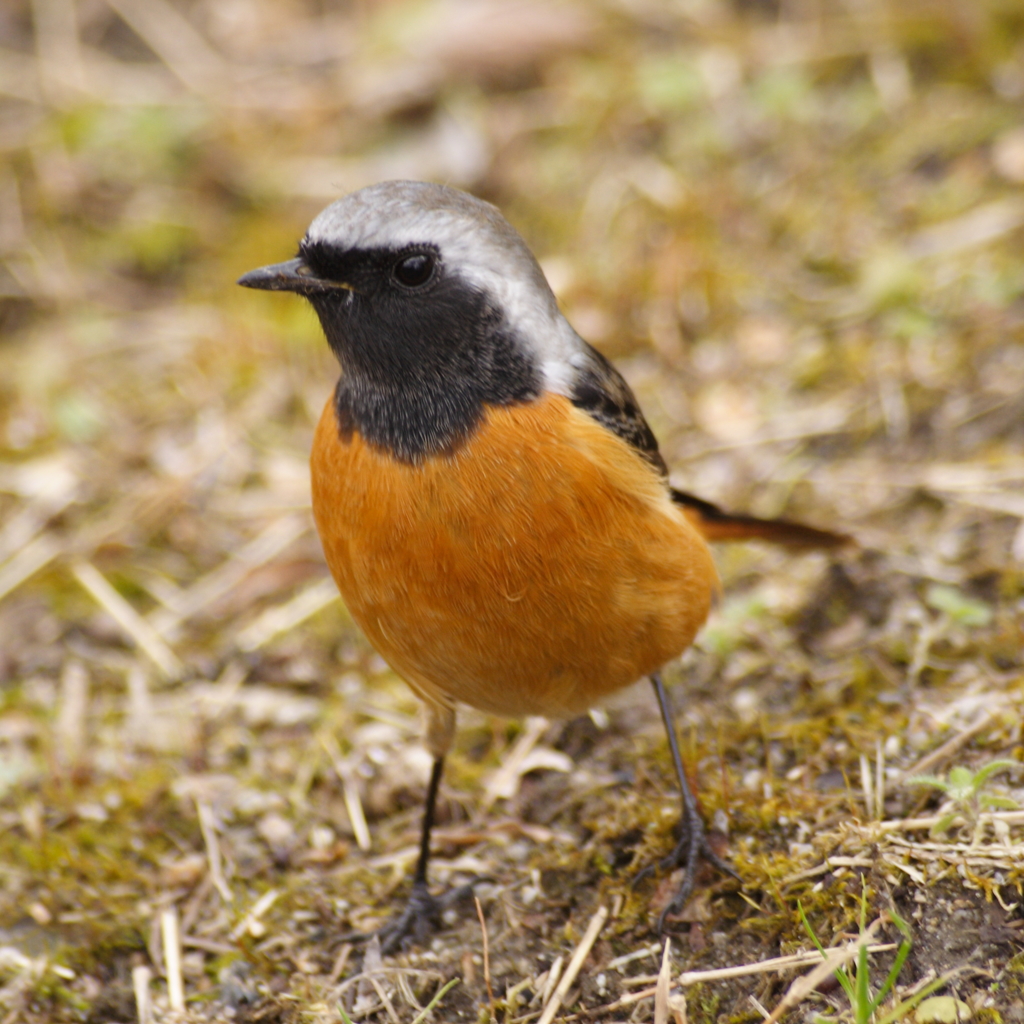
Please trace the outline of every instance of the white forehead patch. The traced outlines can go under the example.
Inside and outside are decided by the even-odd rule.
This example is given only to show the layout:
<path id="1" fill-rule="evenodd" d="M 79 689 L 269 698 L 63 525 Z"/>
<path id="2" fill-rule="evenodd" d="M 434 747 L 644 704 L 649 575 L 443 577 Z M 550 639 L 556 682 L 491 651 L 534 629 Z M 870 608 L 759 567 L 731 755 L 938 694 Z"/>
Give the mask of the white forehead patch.
<path id="1" fill-rule="evenodd" d="M 569 396 L 576 373 L 571 364 L 572 357 L 583 349 L 582 343 L 558 309 L 556 301 L 539 266 L 523 239 L 494 206 L 463 192 L 443 185 L 409 181 L 387 181 L 359 190 L 334 202 L 318 214 L 307 231 L 307 239 L 343 250 L 383 248 L 398 249 L 422 243 L 436 246 L 447 269 L 486 291 L 504 309 L 506 317 L 524 343 L 530 346 L 550 390 Z"/>

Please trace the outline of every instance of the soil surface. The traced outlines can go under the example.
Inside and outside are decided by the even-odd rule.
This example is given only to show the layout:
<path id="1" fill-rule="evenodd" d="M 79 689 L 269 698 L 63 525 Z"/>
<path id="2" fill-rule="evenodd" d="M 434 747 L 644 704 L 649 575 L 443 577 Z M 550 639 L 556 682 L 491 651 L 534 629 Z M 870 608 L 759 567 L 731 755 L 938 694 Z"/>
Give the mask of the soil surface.
<path id="1" fill-rule="evenodd" d="M 379 0 L 8 0 L 0 19 L 0 1021 L 537 1021 L 558 994 L 558 1020 L 672 1021 L 857 1020 L 836 970 L 855 971 L 863 937 L 872 992 L 904 956 L 874 1017 L 1024 1022 L 1022 694 L 1024 675 L 1024 16 L 1006 0 L 878 2 Z M 309 511 L 308 451 L 313 428 L 339 371 L 302 300 L 235 288 L 241 272 L 290 257 L 313 214 L 346 190 L 396 176 L 445 181 L 497 203 L 534 249 L 570 322 L 619 366 L 638 396 L 677 485 L 730 509 L 842 529 L 858 543 L 834 556 L 747 544 L 716 547 L 724 597 L 690 652 L 666 670 L 684 757 L 714 844 L 740 879 L 702 868 L 694 897 L 668 924 L 668 960 L 655 925 L 681 879 L 657 866 L 678 840 L 679 798 L 664 731 L 645 683 L 577 722 L 503 722 L 466 709 L 442 785 L 430 880 L 435 893 L 473 884 L 424 943 L 386 958 L 365 938 L 405 905 L 429 766 L 414 697 L 358 634 L 328 579 Z M 800 993 L 813 959 L 763 964 L 816 946 L 845 949 Z"/>

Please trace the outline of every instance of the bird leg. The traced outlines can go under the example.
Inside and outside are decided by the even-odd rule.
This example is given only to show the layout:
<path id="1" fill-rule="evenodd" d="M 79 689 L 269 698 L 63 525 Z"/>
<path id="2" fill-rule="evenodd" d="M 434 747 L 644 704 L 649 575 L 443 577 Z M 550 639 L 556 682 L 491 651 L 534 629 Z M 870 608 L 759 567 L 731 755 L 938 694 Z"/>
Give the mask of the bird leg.
<path id="1" fill-rule="evenodd" d="M 434 760 L 425 803 L 419 855 L 413 879 L 412 890 L 405 908 L 398 916 L 381 928 L 378 934 L 383 955 L 414 944 L 422 946 L 431 932 L 440 928 L 442 913 L 450 906 L 468 897 L 473 891 L 472 883 L 451 890 L 436 898 L 428 891 L 427 872 L 430 850 L 430 836 L 434 821 L 437 796 L 444 763 L 443 755 Z"/>
<path id="2" fill-rule="evenodd" d="M 658 933 L 662 935 L 668 915 L 680 912 L 685 906 L 693 892 L 698 866 L 702 860 L 738 880 L 737 873 L 714 852 L 708 840 L 706 827 L 682 764 L 674 720 L 667 693 L 660 673 L 652 673 L 650 678 L 653 685 L 667 734 L 674 765 L 681 792 L 682 806 L 680 839 L 673 851 L 656 865 L 645 868 L 636 875 L 633 881 L 633 886 L 657 869 L 662 870 L 683 867 L 684 875 L 677 893 L 661 912 L 658 922 Z"/>

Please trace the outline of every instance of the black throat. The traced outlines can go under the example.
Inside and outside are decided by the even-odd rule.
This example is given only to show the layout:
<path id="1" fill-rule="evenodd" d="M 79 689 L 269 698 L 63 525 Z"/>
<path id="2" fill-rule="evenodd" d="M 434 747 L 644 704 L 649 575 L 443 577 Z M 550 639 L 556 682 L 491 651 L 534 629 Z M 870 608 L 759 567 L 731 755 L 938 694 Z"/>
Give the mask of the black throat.
<path id="1" fill-rule="evenodd" d="M 488 405 L 506 405 L 529 401 L 540 394 L 540 376 L 524 345 L 519 342 L 499 306 L 485 292 L 451 273 L 440 273 L 427 288 L 413 290 L 400 287 L 388 275 L 397 254 L 392 251 L 370 250 L 344 253 L 344 266 L 329 265 L 304 246 L 303 256 L 317 272 L 351 283 L 351 290 L 331 290 L 309 296 L 343 372 L 335 390 L 335 407 L 342 439 L 357 431 L 368 443 L 410 463 L 455 450 L 470 437 Z"/>

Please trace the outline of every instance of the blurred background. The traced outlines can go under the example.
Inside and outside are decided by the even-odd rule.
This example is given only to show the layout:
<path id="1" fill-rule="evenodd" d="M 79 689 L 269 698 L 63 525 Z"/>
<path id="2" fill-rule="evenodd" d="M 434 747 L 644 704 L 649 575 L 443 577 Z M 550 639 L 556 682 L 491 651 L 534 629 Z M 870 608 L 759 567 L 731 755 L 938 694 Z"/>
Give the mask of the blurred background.
<path id="1" fill-rule="evenodd" d="M 1005 754 L 1019 742 L 1024 586 L 1024 7 L 1015 0 L 7 0 L 0 8 L 0 855 L 0 939 L 24 958 L 4 967 L 3 999 L 46 1020 L 70 1010 L 24 965 L 64 948 L 66 999 L 128 1017 L 131 963 L 162 963 L 155 913 L 180 907 L 190 991 L 215 992 L 243 946 L 251 969 L 288 957 L 294 975 L 336 986 L 349 969 L 323 936 L 376 921 L 412 854 L 426 756 L 417 744 L 416 704 L 351 626 L 326 574 L 309 516 L 308 451 L 313 425 L 338 373 L 311 310 L 297 298 L 242 291 L 233 281 L 249 268 L 290 257 L 313 214 L 342 193 L 388 177 L 440 180 L 496 202 L 535 251 L 576 330 L 617 362 L 637 393 L 678 484 L 733 509 L 799 518 L 854 533 L 867 550 L 838 564 L 750 547 L 719 552 L 728 597 L 686 665 L 687 755 L 721 780 L 705 798 L 752 829 L 748 854 L 777 849 L 800 860 L 800 814 L 822 828 L 861 752 L 908 764 L 949 728 Z M 598 806 L 614 772 L 654 763 L 645 782 L 671 801 L 664 751 L 645 693 L 625 697 L 618 719 L 529 731 L 471 714 L 449 777 L 448 819 L 465 822 L 497 802 L 507 815 L 488 839 L 451 838 L 449 874 L 489 868 L 526 876 Z M 526 735 L 529 756 L 494 783 L 510 745 Z M 669 823 L 633 845 L 650 861 Z M 561 824 L 536 810 L 556 792 Z M 570 757 L 591 751 L 599 768 L 574 768 Z M 591 821 L 584 850 L 608 839 Z"/>

